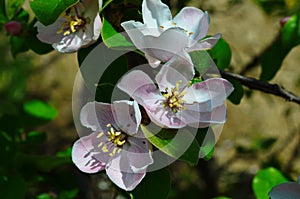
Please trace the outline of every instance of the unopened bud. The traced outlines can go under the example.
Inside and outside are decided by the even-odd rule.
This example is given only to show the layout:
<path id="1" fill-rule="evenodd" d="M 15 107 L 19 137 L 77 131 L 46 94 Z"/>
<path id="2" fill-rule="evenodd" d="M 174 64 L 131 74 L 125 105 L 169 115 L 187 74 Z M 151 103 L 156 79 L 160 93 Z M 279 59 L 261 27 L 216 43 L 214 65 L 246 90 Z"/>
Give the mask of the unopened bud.
<path id="1" fill-rule="evenodd" d="M 290 18 L 290 16 L 289 16 L 282 18 L 280 21 L 280 23 L 281 27 L 285 27 L 284 26 Z"/>
<path id="2" fill-rule="evenodd" d="M 22 24 L 20 22 L 16 21 L 11 21 L 5 24 L 5 28 L 8 34 L 12 36 L 18 36 L 22 33 L 23 29 Z"/>

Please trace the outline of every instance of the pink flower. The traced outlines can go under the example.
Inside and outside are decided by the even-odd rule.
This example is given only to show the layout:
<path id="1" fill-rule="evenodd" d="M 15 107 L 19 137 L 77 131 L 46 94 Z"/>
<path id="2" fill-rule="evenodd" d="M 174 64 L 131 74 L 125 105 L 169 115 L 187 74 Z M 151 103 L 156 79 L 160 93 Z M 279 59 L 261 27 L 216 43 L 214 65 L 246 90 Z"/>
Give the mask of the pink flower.
<path id="1" fill-rule="evenodd" d="M 94 173 L 105 169 L 108 176 L 116 185 L 125 190 L 129 191 L 134 189 L 141 181 L 145 177 L 147 166 L 153 163 L 153 161 L 147 140 L 139 130 L 139 126 L 141 121 L 141 115 L 137 103 L 133 101 L 116 101 L 112 104 L 93 102 L 88 103 L 81 109 L 80 119 L 81 123 L 93 131 L 90 135 L 82 137 L 77 141 L 74 144 L 72 151 L 72 159 L 76 166 L 82 171 L 88 173 Z"/>
<path id="2" fill-rule="evenodd" d="M 227 80 L 220 78 L 213 78 L 191 85 L 190 81 L 193 77 L 193 67 L 183 65 L 188 63 L 177 60 L 175 61 L 170 61 L 164 65 L 155 78 L 158 87 L 147 74 L 139 70 L 134 70 L 125 75 L 117 85 L 121 89 L 141 105 L 143 106 L 152 122 L 162 127 L 169 128 L 181 128 L 187 125 L 196 128 L 200 128 L 209 126 L 213 124 L 224 123 L 226 119 L 226 109 L 224 103 L 228 95 L 233 91 L 233 87 Z"/>
<path id="3" fill-rule="evenodd" d="M 187 58 L 187 60 L 190 60 L 188 53 L 195 50 L 203 50 L 212 48 L 221 36 L 220 34 L 204 39 L 207 33 L 209 24 L 209 17 L 207 13 L 193 7 L 185 7 L 172 19 L 171 12 L 167 5 L 163 4 L 160 0 L 143 0 L 142 9 L 143 23 L 134 21 L 133 20 L 124 22 L 121 24 L 122 26 L 128 34 L 130 38 L 137 48 L 144 52 L 147 59 L 152 67 L 157 67 L 160 63 L 169 61 L 174 55 L 179 53 Z"/>
<path id="4" fill-rule="evenodd" d="M 69 53 L 74 52 L 97 41 L 101 31 L 102 23 L 99 14 L 99 10 L 102 6 L 102 1 L 94 0 L 83 0 L 70 8 L 51 25 L 45 26 L 38 21 L 35 25 L 39 31 L 37 35 L 38 39 L 45 43 L 52 44 L 53 48 L 60 52 L 65 53 Z"/>

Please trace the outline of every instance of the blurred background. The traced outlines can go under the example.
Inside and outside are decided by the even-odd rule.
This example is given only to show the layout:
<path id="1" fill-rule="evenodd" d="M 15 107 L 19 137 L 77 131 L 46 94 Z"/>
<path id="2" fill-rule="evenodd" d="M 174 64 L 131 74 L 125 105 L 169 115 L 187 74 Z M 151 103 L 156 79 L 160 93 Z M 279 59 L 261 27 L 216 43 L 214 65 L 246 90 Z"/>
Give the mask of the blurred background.
<path id="1" fill-rule="evenodd" d="M 42 199 L 53 198 L 100 198 L 126 198 L 118 189 L 114 187 L 103 173 L 92 175 L 85 175 L 79 172 L 71 162 L 70 157 L 70 148 L 78 136 L 72 120 L 72 90 L 74 79 L 79 67 L 76 54 L 60 54 L 54 51 L 45 55 L 38 55 L 30 51 L 13 57 L 10 50 L 10 38 L 2 27 L 0 35 L 0 97 L 0 173 L 2 178 L 0 182 L 0 191 L 11 190 L 11 194 L 3 195 L 3 199 L 32 198 Z M 197 167 L 192 167 L 182 162 L 176 162 L 170 166 L 172 184 L 169 199 L 186 198 L 211 198 L 219 196 L 248 199 L 255 198 L 252 188 L 253 176 L 261 169 L 271 166 L 278 168 L 282 173 L 292 181 L 296 181 L 300 171 L 300 125 L 299 121 L 300 117 L 299 105 L 284 100 L 278 97 L 256 91 L 245 89 L 244 96 L 238 106 L 227 101 L 228 117 L 216 146 L 213 158 L 208 161 L 200 160 Z M 194 6 L 209 12 L 211 21 L 208 34 L 222 33 L 223 37 L 230 45 L 232 52 L 230 70 L 251 77 L 258 78 L 262 68 L 255 65 L 248 70 L 244 70 L 249 65 L 269 46 L 279 34 L 282 28 L 279 20 L 293 13 L 299 4 L 297 0 L 268 1 L 240 0 L 174 0 L 167 2 L 175 13 L 184 6 Z M 286 57 L 280 70 L 270 82 L 278 84 L 300 96 L 300 46 L 292 49 Z"/>

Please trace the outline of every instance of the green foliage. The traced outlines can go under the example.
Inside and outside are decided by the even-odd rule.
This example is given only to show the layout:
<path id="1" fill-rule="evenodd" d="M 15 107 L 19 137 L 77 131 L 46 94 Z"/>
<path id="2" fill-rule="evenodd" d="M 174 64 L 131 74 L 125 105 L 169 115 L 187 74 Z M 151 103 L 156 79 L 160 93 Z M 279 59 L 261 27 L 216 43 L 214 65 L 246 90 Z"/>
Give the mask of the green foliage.
<path id="1" fill-rule="evenodd" d="M 131 49 L 133 48 L 133 44 L 131 42 L 127 41 L 125 37 L 121 34 L 117 32 L 109 22 L 104 18 L 103 19 L 102 35 L 102 39 L 106 46 L 110 48 L 125 49 Z"/>
<path id="2" fill-rule="evenodd" d="M 198 143 L 194 138 L 195 136 L 190 132 L 186 129 L 181 129 L 179 133 L 177 133 L 177 130 L 165 129 L 160 130 L 159 133 L 155 134 L 157 127 L 155 127 L 151 125 L 151 127 L 147 126 L 141 126 L 141 128 L 147 138 L 151 143 L 152 144 L 160 150 L 170 156 L 187 162 L 192 165 L 197 165 L 199 157 L 198 158 L 199 155 L 200 147 Z"/>
<path id="3" fill-rule="evenodd" d="M 46 26 L 51 24 L 54 23 L 61 14 L 70 7 L 78 2 L 80 0 L 53 0 L 49 1 L 41 0 L 32 0 L 31 2 L 30 0 L 30 5 L 36 17 L 40 22 Z"/>
<path id="4" fill-rule="evenodd" d="M 21 9 L 22 6 L 24 2 L 24 0 L 5 0 L 5 7 L 6 15 L 8 19 L 9 20 L 13 19 L 16 15 Z"/>
<path id="5" fill-rule="evenodd" d="M 26 191 L 25 188 L 25 181 L 23 177 L 19 174 L 14 174 L 8 175 L 1 173 L 0 174 L 0 188 L 1 198 L 6 199 L 23 199 L 25 196 Z"/>
<path id="6" fill-rule="evenodd" d="M 269 199 L 268 193 L 273 187 L 277 185 L 288 181 L 283 175 L 281 172 L 276 169 L 272 167 L 270 167 L 263 170 L 261 170 L 257 173 L 252 182 L 252 184 L 253 190 L 257 199 Z"/>
<path id="7" fill-rule="evenodd" d="M 57 114 L 57 110 L 53 107 L 41 101 L 37 100 L 31 100 L 33 101 L 29 101 L 24 104 L 24 108 L 25 112 L 29 113 L 29 114 L 38 118 L 44 119 L 47 120 L 51 120 L 55 118 Z"/>
<path id="8" fill-rule="evenodd" d="M 130 198 L 135 199 L 166 199 L 170 190 L 170 185 L 171 185 L 169 172 L 165 169 L 161 169 L 156 171 L 148 172 L 143 180 L 136 188 L 131 194 L 133 196 Z"/>
<path id="9" fill-rule="evenodd" d="M 225 39 L 221 38 L 219 40 L 213 48 L 212 47 L 211 53 L 212 57 L 216 64 L 218 68 L 223 69 L 225 69 L 229 67 L 232 55 L 232 53 L 229 45 Z"/>
<path id="10" fill-rule="evenodd" d="M 234 89 L 233 91 L 228 98 L 232 103 L 236 105 L 240 104 L 241 101 L 244 95 L 244 90 L 242 84 L 238 81 L 232 78 L 227 78 L 228 81 L 233 85 Z"/>

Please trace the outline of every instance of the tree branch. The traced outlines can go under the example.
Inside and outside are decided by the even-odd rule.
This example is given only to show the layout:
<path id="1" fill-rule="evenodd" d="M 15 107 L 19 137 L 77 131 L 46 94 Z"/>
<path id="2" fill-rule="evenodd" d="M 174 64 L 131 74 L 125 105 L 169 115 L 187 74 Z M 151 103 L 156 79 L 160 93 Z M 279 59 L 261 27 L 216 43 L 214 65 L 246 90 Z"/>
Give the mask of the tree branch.
<path id="1" fill-rule="evenodd" d="M 254 78 L 247 77 L 237 74 L 221 70 L 220 71 L 221 74 L 223 78 L 229 77 L 238 80 L 241 84 L 249 88 L 254 90 L 258 90 L 263 92 L 272 94 L 283 98 L 287 100 L 288 101 L 294 102 L 300 105 L 300 97 L 286 90 L 282 87 L 276 84 L 272 84 L 258 80 Z"/>

